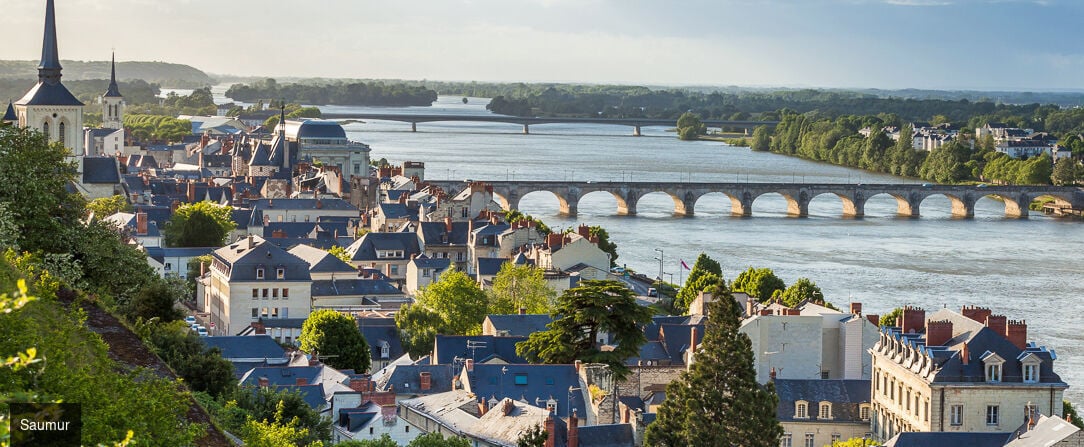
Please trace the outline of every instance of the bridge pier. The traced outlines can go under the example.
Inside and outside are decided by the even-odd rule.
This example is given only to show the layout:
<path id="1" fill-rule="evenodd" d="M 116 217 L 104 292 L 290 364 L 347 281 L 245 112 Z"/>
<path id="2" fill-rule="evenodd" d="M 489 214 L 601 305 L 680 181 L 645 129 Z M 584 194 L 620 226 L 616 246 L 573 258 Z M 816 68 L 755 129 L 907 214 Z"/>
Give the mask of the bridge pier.
<path id="1" fill-rule="evenodd" d="M 637 136 L 637 137 L 641 136 L 641 126 L 637 125 L 638 126 L 634 126 L 634 129 L 633 136 Z"/>
<path id="2" fill-rule="evenodd" d="M 840 198 L 843 204 L 843 217 L 852 217 L 857 218 L 864 217 L 864 212 L 865 198 L 858 195 L 852 198 L 837 194 Z"/>
<path id="3" fill-rule="evenodd" d="M 417 123 L 415 122 L 411 122 L 411 131 L 413 132 L 417 132 Z"/>
<path id="4" fill-rule="evenodd" d="M 1029 206 L 1032 200 L 1031 198 L 1025 195 L 1021 195 L 1016 197 L 1002 196 L 1005 206 L 1005 217 L 1010 218 L 1027 218 L 1029 215 Z"/>
<path id="5" fill-rule="evenodd" d="M 752 205 L 753 197 L 747 192 L 743 192 L 741 197 L 729 196 L 732 206 L 731 213 L 736 216 L 747 217 L 751 216 Z"/>
<path id="6" fill-rule="evenodd" d="M 530 134 L 529 129 L 529 125 L 527 124 L 523 124 L 523 129 L 522 133 L 526 135 Z"/>
<path id="7" fill-rule="evenodd" d="M 907 198 L 900 196 L 893 196 L 896 198 L 898 207 L 898 215 L 906 217 L 917 218 L 921 215 L 919 213 L 921 198 L 914 198 L 916 197 Z"/>
<path id="8" fill-rule="evenodd" d="M 694 215 L 696 198 L 694 197 L 687 197 L 679 201 L 675 200 L 676 205 L 674 214 L 678 216 L 685 217 L 691 217 Z"/>
<path id="9" fill-rule="evenodd" d="M 789 199 L 787 200 L 788 206 L 788 214 L 792 217 L 808 217 L 808 201 L 803 201 L 797 200 Z"/>
<path id="10" fill-rule="evenodd" d="M 952 216 L 956 218 L 974 218 L 974 207 L 975 201 L 967 197 L 959 198 L 949 196 L 952 207 Z"/>
<path id="11" fill-rule="evenodd" d="M 637 198 L 631 194 L 627 197 L 623 198 L 618 197 L 617 204 L 618 205 L 617 214 L 625 216 L 635 216 L 637 213 Z"/>

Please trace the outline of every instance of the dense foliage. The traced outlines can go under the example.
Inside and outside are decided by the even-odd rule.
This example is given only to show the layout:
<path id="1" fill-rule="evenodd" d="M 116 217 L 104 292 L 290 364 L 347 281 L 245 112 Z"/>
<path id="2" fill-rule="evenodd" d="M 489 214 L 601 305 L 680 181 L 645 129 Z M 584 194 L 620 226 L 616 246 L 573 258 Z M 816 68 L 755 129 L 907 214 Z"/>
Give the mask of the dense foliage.
<path id="1" fill-rule="evenodd" d="M 734 281 L 732 287 L 734 292 L 742 292 L 763 302 L 768 300 L 778 291 L 785 290 L 786 286 L 782 279 L 778 278 L 770 268 L 756 268 L 750 267 L 741 273 Z"/>
<path id="2" fill-rule="evenodd" d="M 622 379 L 630 372 L 624 360 L 637 355 L 646 338 L 640 325 L 650 322 L 652 314 L 651 310 L 638 304 L 632 291 L 618 281 L 581 280 L 578 286 L 567 290 L 558 298 L 556 307 L 551 315 L 554 320 L 547 326 L 549 330 L 532 333 L 526 341 L 517 343 L 516 352 L 529 361 L 556 364 L 568 364 L 577 359 L 589 363 L 603 363 L 608 365 L 617 379 Z M 608 351 L 601 350 L 597 335 L 604 332 L 612 337 L 614 348 Z"/>
<path id="3" fill-rule="evenodd" d="M 722 284 L 711 292 L 717 298 L 708 304 L 711 317 L 705 324 L 705 333 L 701 347 L 695 354 L 695 362 L 665 389 L 667 397 L 658 410 L 656 421 L 646 428 L 645 446 L 710 446 L 737 445 L 752 447 L 777 447 L 783 430 L 776 418 L 778 399 L 771 382 L 765 385 L 757 383 L 753 363 L 752 345 L 748 337 L 739 331 L 741 313 L 729 290 Z"/>
<path id="4" fill-rule="evenodd" d="M 332 309 L 322 309 L 311 312 L 302 325 L 302 330 L 298 339 L 302 350 L 320 358 L 324 363 L 337 369 L 352 369 L 359 372 L 368 371 L 371 362 L 369 345 L 361 333 L 357 323 L 354 318 Z"/>
<path id="5" fill-rule="evenodd" d="M 400 83 L 368 82 L 349 82 L 335 81 L 321 84 L 315 83 L 302 83 L 280 84 L 271 78 L 249 84 L 234 84 L 226 92 L 226 96 L 238 101 L 253 102 L 262 99 L 283 99 L 289 102 L 319 105 L 363 105 L 386 106 L 430 106 L 437 98 L 437 92 L 421 86 L 410 86 Z"/>
<path id="6" fill-rule="evenodd" d="M 183 137 L 192 133 L 192 121 L 178 119 L 168 116 L 144 114 L 125 114 L 123 121 L 126 131 L 139 140 L 167 142 L 180 141 Z"/>
<path id="7" fill-rule="evenodd" d="M 397 326 L 403 333 L 402 340 L 407 351 L 413 356 L 421 356 L 431 351 L 436 334 L 461 335 L 476 335 L 481 333 L 481 327 L 487 312 L 487 296 L 472 279 L 463 272 L 450 269 L 436 281 L 423 288 L 418 293 L 413 304 L 400 310 L 395 316 Z"/>
<path id="8" fill-rule="evenodd" d="M 487 314 L 515 314 L 522 308 L 529 314 L 550 314 L 557 293 L 548 286 L 541 269 L 528 265 L 519 265 L 508 262 L 502 265 L 500 270 L 494 278 L 492 285 L 486 292 L 488 301 Z"/>
<path id="9" fill-rule="evenodd" d="M 720 263 L 704 253 L 700 253 L 696 259 L 685 282 L 685 286 L 680 289 L 677 293 L 673 307 L 675 311 L 682 313 L 687 313 L 689 306 L 701 292 L 712 288 L 716 285 L 723 282 L 721 267 Z"/>
<path id="10" fill-rule="evenodd" d="M 176 210 L 162 230 L 166 245 L 173 247 L 216 247 L 224 244 L 229 233 L 235 228 L 236 224 L 231 217 L 232 207 L 219 205 L 208 201 L 195 202 L 197 203 L 183 205 Z"/>

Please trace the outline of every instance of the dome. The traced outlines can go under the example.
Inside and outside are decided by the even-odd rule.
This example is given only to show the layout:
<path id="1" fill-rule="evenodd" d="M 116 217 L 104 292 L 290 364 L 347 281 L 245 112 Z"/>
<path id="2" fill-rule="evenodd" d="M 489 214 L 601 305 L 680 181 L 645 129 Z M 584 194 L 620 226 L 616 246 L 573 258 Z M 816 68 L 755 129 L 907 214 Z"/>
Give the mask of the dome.
<path id="1" fill-rule="evenodd" d="M 295 140 L 298 139 L 321 139 L 328 140 L 332 139 L 347 140 L 344 128 L 338 122 L 323 120 L 315 120 L 297 121 L 287 120 L 286 129 L 287 138 Z"/>

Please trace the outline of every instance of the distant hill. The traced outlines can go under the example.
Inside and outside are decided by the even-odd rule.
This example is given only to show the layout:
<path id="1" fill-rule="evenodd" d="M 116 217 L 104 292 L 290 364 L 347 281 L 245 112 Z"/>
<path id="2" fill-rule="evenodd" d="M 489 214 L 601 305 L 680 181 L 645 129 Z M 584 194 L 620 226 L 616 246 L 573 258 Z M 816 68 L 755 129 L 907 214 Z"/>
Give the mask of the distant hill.
<path id="1" fill-rule="evenodd" d="M 130 61 L 132 62 L 117 62 L 117 75 L 119 80 L 141 80 L 169 88 L 195 88 L 217 84 L 217 81 L 202 71 L 187 65 L 162 62 L 148 62 Z M 62 64 L 64 68 L 63 75 L 65 80 L 108 79 L 110 74 L 110 61 L 85 61 L 63 60 Z M 0 79 L 37 79 L 37 61 L 0 61 Z"/>

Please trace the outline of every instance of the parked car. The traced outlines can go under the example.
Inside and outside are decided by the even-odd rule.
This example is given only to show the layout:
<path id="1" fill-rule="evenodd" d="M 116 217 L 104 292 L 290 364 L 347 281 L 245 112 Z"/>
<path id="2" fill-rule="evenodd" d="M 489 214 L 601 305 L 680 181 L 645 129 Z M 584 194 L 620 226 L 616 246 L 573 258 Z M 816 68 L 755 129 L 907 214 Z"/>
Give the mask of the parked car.
<path id="1" fill-rule="evenodd" d="M 658 293 L 656 289 L 654 288 L 648 288 L 647 291 L 647 296 L 650 297 L 658 297 Z"/>
<path id="2" fill-rule="evenodd" d="M 207 329 L 203 327 L 199 327 L 197 330 L 198 335 L 202 337 L 210 336 L 207 330 Z"/>
<path id="3" fill-rule="evenodd" d="M 191 326 L 192 325 L 197 323 L 197 321 L 195 317 L 190 315 L 190 316 L 185 317 L 184 321 Z"/>

